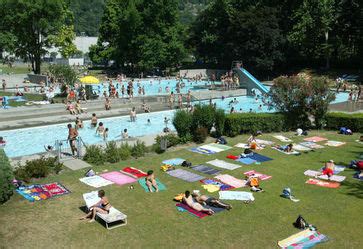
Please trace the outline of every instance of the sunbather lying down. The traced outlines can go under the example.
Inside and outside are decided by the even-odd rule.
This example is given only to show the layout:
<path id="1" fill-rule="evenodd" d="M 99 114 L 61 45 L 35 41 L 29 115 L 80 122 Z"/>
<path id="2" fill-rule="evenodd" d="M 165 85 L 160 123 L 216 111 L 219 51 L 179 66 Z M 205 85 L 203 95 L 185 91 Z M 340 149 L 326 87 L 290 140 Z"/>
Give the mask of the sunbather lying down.
<path id="1" fill-rule="evenodd" d="M 192 196 L 194 199 L 194 200 L 203 205 L 208 205 L 213 207 L 222 208 L 229 210 L 232 209 L 232 206 L 228 204 L 222 202 L 218 199 L 206 195 L 202 195 L 198 192 L 193 192 Z"/>
<path id="2" fill-rule="evenodd" d="M 290 144 L 284 146 L 278 145 L 275 147 L 280 150 L 288 153 L 293 151 L 293 144 L 290 143 Z"/>
<path id="3" fill-rule="evenodd" d="M 204 212 L 208 213 L 210 215 L 214 214 L 214 211 L 211 209 L 206 208 L 204 207 L 199 203 L 195 201 L 190 193 L 190 191 L 185 191 L 185 196 L 183 198 L 183 202 L 191 208 L 197 211 Z"/>

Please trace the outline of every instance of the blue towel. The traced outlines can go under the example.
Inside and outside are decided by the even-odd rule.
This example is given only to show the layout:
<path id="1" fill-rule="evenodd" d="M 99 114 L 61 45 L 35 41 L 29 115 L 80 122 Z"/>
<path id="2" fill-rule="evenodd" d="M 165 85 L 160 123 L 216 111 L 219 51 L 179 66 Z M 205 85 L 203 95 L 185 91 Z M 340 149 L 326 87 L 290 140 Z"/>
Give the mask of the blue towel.
<path id="1" fill-rule="evenodd" d="M 172 159 L 164 160 L 162 163 L 164 164 L 176 166 L 181 165 L 185 160 L 186 159 L 178 158 L 174 158 Z"/>
<path id="2" fill-rule="evenodd" d="M 247 165 L 252 164 L 256 162 L 256 160 L 249 158 L 251 157 L 247 157 L 245 158 L 241 158 L 234 160 L 240 162 Z"/>
<path id="3" fill-rule="evenodd" d="M 211 154 L 215 154 L 216 152 L 206 149 L 203 149 L 199 147 L 195 148 L 188 149 L 191 151 L 196 153 L 209 155 Z"/>
<path id="4" fill-rule="evenodd" d="M 259 154 L 257 153 L 253 153 L 253 155 L 248 157 L 255 160 L 258 162 L 263 162 L 273 160 L 273 159 Z"/>

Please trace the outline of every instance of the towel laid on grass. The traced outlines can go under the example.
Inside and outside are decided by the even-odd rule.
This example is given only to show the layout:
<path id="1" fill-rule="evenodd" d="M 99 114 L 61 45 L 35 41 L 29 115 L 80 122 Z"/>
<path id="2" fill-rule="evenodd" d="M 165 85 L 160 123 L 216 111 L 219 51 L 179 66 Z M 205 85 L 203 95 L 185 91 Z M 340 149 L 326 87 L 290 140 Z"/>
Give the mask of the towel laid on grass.
<path id="1" fill-rule="evenodd" d="M 323 141 L 328 140 L 327 138 L 316 136 L 312 136 L 314 137 L 305 138 L 304 141 L 313 142 L 319 142 Z"/>
<path id="2" fill-rule="evenodd" d="M 273 137 L 283 142 L 292 142 L 292 140 L 284 136 L 280 135 L 274 135 Z"/>
<path id="3" fill-rule="evenodd" d="M 71 192 L 65 187 L 61 184 L 57 182 L 53 183 L 47 184 L 39 184 L 21 187 L 20 187 L 15 191 L 31 202 L 37 201 L 44 200 L 57 196 L 68 194 Z"/>
<path id="4" fill-rule="evenodd" d="M 254 201 L 255 199 L 252 193 L 248 192 L 240 191 L 220 191 L 219 194 L 219 199 L 224 200 L 232 200 L 249 201 Z"/>
<path id="5" fill-rule="evenodd" d="M 200 180 L 200 182 L 206 185 L 214 185 L 219 187 L 219 190 L 223 191 L 227 190 L 234 189 L 234 187 L 219 180 L 212 178 L 214 179 L 209 178 L 207 179 Z M 205 189 L 209 190 L 206 188 L 205 188 Z"/>
<path id="6" fill-rule="evenodd" d="M 195 216 L 199 218 L 203 218 L 210 215 L 204 212 L 197 211 L 191 208 L 185 204 L 183 203 L 180 203 L 176 204 L 178 210 L 182 211 L 186 211 Z M 226 209 L 213 207 L 207 205 L 203 206 L 208 209 L 211 209 L 216 213 L 220 212 L 225 210 Z"/>
<path id="7" fill-rule="evenodd" d="M 136 182 L 137 180 L 134 178 L 116 171 L 111 171 L 113 172 L 109 172 L 101 174 L 100 175 L 100 176 L 107 180 L 108 180 L 116 184 L 121 186 L 127 184 Z"/>
<path id="8" fill-rule="evenodd" d="M 347 144 L 344 142 L 337 141 L 331 140 L 328 141 L 324 144 L 330 147 L 337 147 Z"/>
<path id="9" fill-rule="evenodd" d="M 138 180 L 138 182 L 142 187 L 145 191 L 146 192 L 150 192 L 148 187 L 147 187 L 145 178 L 142 178 Z M 160 191 L 166 190 L 166 189 L 165 185 L 160 182 L 159 179 L 155 179 L 155 180 L 157 184 L 159 192 Z M 153 186 L 153 191 L 155 191 L 155 189 Z"/>
<path id="10" fill-rule="evenodd" d="M 312 149 L 308 147 L 304 146 L 300 144 L 293 144 L 293 148 L 296 150 L 301 151 L 311 151 Z"/>
<path id="11" fill-rule="evenodd" d="M 311 178 L 304 183 L 308 184 L 315 185 L 328 188 L 338 188 L 340 185 L 340 183 L 336 182 L 322 181 L 324 180 L 314 179 Z"/>
<path id="12" fill-rule="evenodd" d="M 176 170 L 172 170 L 165 172 L 169 175 L 173 177 L 180 178 L 178 179 L 184 180 L 188 182 L 193 182 L 198 181 L 202 179 L 204 179 L 204 177 L 200 175 L 196 174 L 193 173 L 183 169 L 174 169 Z"/>
<path id="13" fill-rule="evenodd" d="M 361 144 L 363 144 L 363 141 L 358 140 L 354 140 L 358 143 Z"/>
<path id="14" fill-rule="evenodd" d="M 82 182 L 86 184 L 95 188 L 98 188 L 103 187 L 108 185 L 113 184 L 113 182 L 105 179 L 103 177 L 96 175 L 95 176 L 87 177 L 86 177 L 79 179 Z"/>
<path id="15" fill-rule="evenodd" d="M 320 149 L 324 148 L 324 146 L 314 143 L 316 142 L 312 142 L 306 141 L 308 142 L 301 142 L 300 145 L 313 149 Z"/>
<path id="16" fill-rule="evenodd" d="M 213 166 L 225 169 L 232 170 L 242 167 L 240 165 L 229 163 L 222 160 L 214 159 L 216 160 L 209 161 L 206 163 L 213 165 Z"/>
<path id="17" fill-rule="evenodd" d="M 224 151 L 227 150 L 231 149 L 232 147 L 226 145 L 214 143 L 212 143 L 208 145 L 215 148 L 217 148 Z"/>
<path id="18" fill-rule="evenodd" d="M 245 175 L 249 177 L 253 175 L 257 177 L 261 180 L 267 180 L 273 177 L 268 175 L 267 175 L 254 171 L 256 170 L 252 170 L 250 171 L 244 172 L 244 176 Z"/>
<path id="19" fill-rule="evenodd" d="M 261 154 L 256 153 L 252 153 L 254 154 L 250 156 L 247 156 L 252 159 L 257 161 L 258 162 L 264 162 L 268 161 L 273 160 L 273 159 L 266 156 L 261 155 Z"/>
<path id="20" fill-rule="evenodd" d="M 304 175 L 312 177 L 318 177 L 320 179 L 324 180 L 328 180 L 337 182 L 341 182 L 345 180 L 346 177 L 345 176 L 341 176 L 335 175 L 331 176 L 330 179 L 329 179 L 327 175 L 318 175 L 322 173 L 321 172 L 312 170 L 306 170 L 304 173 Z"/>
<path id="21" fill-rule="evenodd" d="M 189 149 L 189 151 L 201 154 L 206 155 L 216 154 L 217 152 L 206 149 L 201 148 L 199 147 L 195 147 L 197 148 L 193 148 Z"/>
<path id="22" fill-rule="evenodd" d="M 209 192 L 210 193 L 216 192 L 220 190 L 220 187 L 216 185 L 210 184 L 205 184 L 207 185 L 202 185 L 202 189 L 203 188 Z"/>
<path id="23" fill-rule="evenodd" d="M 280 148 L 276 147 L 270 147 L 273 149 L 285 154 L 290 155 L 299 155 L 300 153 L 300 152 L 293 150 L 289 152 L 287 152 Z"/>
<path id="24" fill-rule="evenodd" d="M 239 158 L 235 159 L 235 161 L 248 165 L 258 162 L 256 160 L 249 158 L 251 157 L 246 157 L 244 158 Z"/>
<path id="25" fill-rule="evenodd" d="M 182 164 L 185 160 L 186 159 L 178 158 L 172 158 L 174 159 L 170 159 L 162 161 L 163 164 L 177 166 Z"/>
<path id="26" fill-rule="evenodd" d="M 258 139 L 256 139 L 256 141 L 258 144 L 269 145 L 273 145 L 274 143 L 274 142 L 266 140 Z"/>
<path id="27" fill-rule="evenodd" d="M 215 178 L 229 185 L 234 187 L 235 188 L 245 187 L 246 185 L 246 181 L 244 180 L 238 179 L 230 175 L 226 174 L 221 174 L 223 175 L 219 175 L 215 176 Z"/>
<path id="28" fill-rule="evenodd" d="M 312 231 L 308 229 L 306 229 L 283 240 L 279 241 L 278 240 L 278 245 L 280 248 L 289 249 L 297 249 L 310 248 L 314 246 L 319 243 L 322 243 L 328 241 L 328 238 L 324 235 L 316 231 Z"/>
<path id="29" fill-rule="evenodd" d="M 122 170 L 123 175 L 124 174 L 126 174 L 130 176 L 135 178 L 139 178 L 146 177 L 147 175 L 147 173 L 143 171 L 133 167 L 127 167 Z"/>
<path id="30" fill-rule="evenodd" d="M 206 144 L 208 145 L 203 145 L 198 147 L 198 149 L 204 150 L 211 151 L 216 153 L 224 151 L 223 149 L 215 147 L 210 144 Z"/>
<path id="31" fill-rule="evenodd" d="M 361 181 L 363 181 L 363 173 L 357 172 L 353 175 L 353 178 L 357 179 Z"/>
<path id="32" fill-rule="evenodd" d="M 246 148 L 244 149 L 249 148 L 251 147 L 247 144 L 245 143 L 239 143 L 235 145 L 234 146 L 234 147 L 241 148 Z"/>
<path id="33" fill-rule="evenodd" d="M 197 165 L 192 167 L 190 167 L 194 170 L 201 172 L 205 174 L 212 175 L 216 175 L 220 173 L 221 171 L 210 167 L 205 165 Z"/>
<path id="34" fill-rule="evenodd" d="M 336 175 L 340 173 L 345 170 L 346 167 L 344 166 L 339 165 L 335 165 L 334 168 L 333 172 L 335 176 Z M 320 169 L 321 173 L 324 169 L 324 167 L 323 167 Z"/>

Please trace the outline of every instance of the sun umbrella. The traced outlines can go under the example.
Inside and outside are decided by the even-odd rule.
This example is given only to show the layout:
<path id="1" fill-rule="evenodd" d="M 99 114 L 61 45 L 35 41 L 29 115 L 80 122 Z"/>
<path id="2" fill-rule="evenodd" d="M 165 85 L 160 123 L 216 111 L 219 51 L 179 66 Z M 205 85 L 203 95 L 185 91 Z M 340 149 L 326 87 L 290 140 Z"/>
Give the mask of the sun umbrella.
<path id="1" fill-rule="evenodd" d="M 97 77 L 91 76 L 86 76 L 80 79 L 81 83 L 88 84 L 99 84 L 99 79 L 95 78 Z"/>

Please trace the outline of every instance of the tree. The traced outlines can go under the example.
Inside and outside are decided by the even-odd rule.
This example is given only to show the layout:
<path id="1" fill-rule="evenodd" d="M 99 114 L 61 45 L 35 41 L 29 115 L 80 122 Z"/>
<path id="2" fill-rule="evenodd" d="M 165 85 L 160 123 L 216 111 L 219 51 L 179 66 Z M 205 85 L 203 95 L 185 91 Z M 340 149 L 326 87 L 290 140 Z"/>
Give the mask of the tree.
<path id="1" fill-rule="evenodd" d="M 12 184 L 12 180 L 14 179 L 13 171 L 8 158 L 5 153 L 3 149 L 0 149 L 0 203 L 3 203 L 10 199 L 10 197 L 13 193 L 14 188 Z"/>
<path id="2" fill-rule="evenodd" d="M 41 57 L 47 53 L 46 49 L 55 45 L 55 41 L 54 37 L 60 34 L 64 29 L 64 25 L 68 25 L 72 20 L 72 14 L 69 10 L 65 0 L 54 0 L 50 1 L 38 0 L 0 0 L 0 14 L 1 18 L 0 27 L 0 32 L 3 33 L 0 44 L 6 44 L 7 51 L 26 60 L 31 62 L 32 68 L 35 73 L 40 73 Z M 67 30 L 63 35 L 71 33 Z M 69 41 L 64 44 L 69 46 Z"/>
<path id="3" fill-rule="evenodd" d="M 318 128 L 322 127 L 325 114 L 327 113 L 329 104 L 335 99 L 335 94 L 331 91 L 329 86 L 331 82 L 326 77 L 312 77 L 304 73 L 294 76 L 289 77 L 283 76 L 276 78 L 270 92 L 270 96 L 272 101 L 272 105 L 280 112 L 285 114 L 293 127 L 309 128 L 311 124 L 308 118 L 313 117 L 315 121 L 315 126 Z"/>
<path id="4" fill-rule="evenodd" d="M 74 26 L 73 25 L 67 26 L 63 25 L 60 29 L 58 33 L 55 35 L 49 36 L 49 37 L 54 45 L 55 46 L 60 48 L 59 52 L 64 58 L 68 58 L 77 53 L 79 53 L 76 46 L 73 42 L 73 40 L 75 40 Z"/>
<path id="5" fill-rule="evenodd" d="M 49 72 L 55 77 L 58 82 L 61 82 L 69 85 L 72 86 L 77 82 L 78 78 L 78 72 L 70 66 L 68 65 L 62 65 L 54 64 L 49 66 Z"/>

